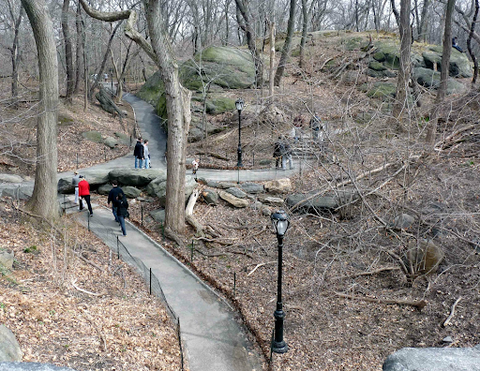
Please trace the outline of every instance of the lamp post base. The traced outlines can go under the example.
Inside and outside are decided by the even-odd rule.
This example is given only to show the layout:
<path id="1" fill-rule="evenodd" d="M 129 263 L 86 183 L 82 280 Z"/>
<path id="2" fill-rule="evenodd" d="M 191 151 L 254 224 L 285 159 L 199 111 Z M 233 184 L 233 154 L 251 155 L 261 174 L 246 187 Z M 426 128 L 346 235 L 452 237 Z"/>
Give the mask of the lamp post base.
<path id="1" fill-rule="evenodd" d="M 286 341 L 276 342 L 275 339 L 272 343 L 272 350 L 273 352 L 282 354 L 287 352 L 288 350 L 288 345 L 284 342 Z"/>

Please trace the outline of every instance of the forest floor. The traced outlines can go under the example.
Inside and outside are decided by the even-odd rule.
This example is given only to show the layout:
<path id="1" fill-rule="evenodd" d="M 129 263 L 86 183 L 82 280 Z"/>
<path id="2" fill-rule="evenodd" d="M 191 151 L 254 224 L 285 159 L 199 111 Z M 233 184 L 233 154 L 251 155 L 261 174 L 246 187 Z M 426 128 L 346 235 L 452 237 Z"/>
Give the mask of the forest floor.
<path id="1" fill-rule="evenodd" d="M 246 167 L 261 167 L 271 160 L 275 138 L 289 133 L 294 118 L 301 113 L 307 121 L 315 110 L 328 126 L 328 139 L 322 149 L 313 146 L 308 166 L 291 179 L 294 193 L 318 193 L 325 196 L 341 190 L 356 194 L 349 210 L 311 211 L 287 210 L 292 222 L 284 241 L 283 272 L 283 301 L 285 314 L 285 338 L 290 350 L 285 354 L 273 355 L 271 370 L 380 370 L 385 357 L 403 347 L 468 347 L 478 344 L 480 301 L 479 216 L 480 210 L 478 131 L 476 125 L 480 98 L 476 93 L 447 97 L 448 114 L 443 114 L 437 132 L 438 142 L 434 151 L 424 145 L 425 127 L 434 92 L 423 91 L 424 104 L 410 113 L 410 125 L 398 131 L 398 123 L 390 116 L 391 100 L 373 100 L 357 89 L 354 83 L 332 78 L 328 70 L 319 69 L 328 59 L 343 51 L 325 45 L 309 55 L 307 67 L 300 74 L 293 59 L 281 86 L 276 89 L 276 112 L 259 115 L 254 112 L 261 102 L 253 90 L 231 93 L 240 96 L 248 103 L 242 115 L 242 140 Z M 108 259 L 108 249 L 87 232 L 72 226 L 66 227 L 68 238 L 38 237 L 7 198 L 2 203 L 2 248 L 16 251 L 15 273 L 28 272 L 26 277 L 1 278 L 0 319 L 16 333 L 29 360 L 40 360 L 85 369 L 156 369 L 175 370 L 179 363 L 169 366 L 160 362 L 178 357 L 173 328 L 163 319 L 158 330 L 149 329 L 166 316 L 160 305 L 145 295 L 138 278 L 123 265 L 121 278 Z M 146 231 L 194 269 L 238 308 L 268 360 L 277 288 L 277 242 L 268 218 L 255 208 L 233 209 L 225 204 L 211 206 L 199 201 L 193 210 L 197 220 L 212 232 L 212 241 L 205 241 L 188 232 L 183 249 L 163 240 L 159 226 L 148 218 L 143 225 Z M 201 166 L 231 167 L 235 165 L 238 134 L 236 113 L 209 118 L 226 128 L 223 132 L 188 147 L 188 158 L 201 156 Z M 436 271 L 425 274 L 422 251 L 428 240 L 445 254 Z M 89 146 L 76 135 L 59 134 L 59 150 Z M 94 262 L 100 250 L 105 251 L 97 264 L 101 270 L 80 261 L 67 252 L 72 245 L 80 246 L 83 257 Z M 83 161 L 97 161 L 104 148 L 100 146 L 84 152 Z M 91 125 L 98 129 L 115 121 L 104 115 Z M 393 221 L 405 213 L 414 220 L 401 228 Z M 121 321 L 106 316 L 112 306 L 123 313 Z M 104 297 L 91 296 L 76 289 L 71 283 L 95 293 L 109 293 Z M 140 222 L 139 206 L 134 204 L 130 214 L 134 222 Z M 344 72 L 363 78 L 362 66 L 357 64 L 355 68 Z M 54 304 L 64 296 L 71 306 Z M 67 332 L 74 322 L 82 331 Z M 31 246 L 37 246 L 39 253 L 24 252 Z M 153 201 L 144 207 L 154 210 L 159 206 Z M 29 167 L 18 173 L 34 176 Z M 190 257 L 192 239 L 195 247 L 193 262 Z M 87 349 L 87 340 L 95 341 L 96 346 Z M 142 344 L 137 344 L 134 335 L 142 336 Z M 74 169 L 71 161 L 61 169 Z M 206 155 L 208 151 L 227 159 Z M 146 344 L 146 338 L 160 342 Z M 30 307 L 21 303 L 31 299 Z M 133 310 L 144 315 L 134 317 Z M 75 127 L 80 118 L 74 117 Z"/>

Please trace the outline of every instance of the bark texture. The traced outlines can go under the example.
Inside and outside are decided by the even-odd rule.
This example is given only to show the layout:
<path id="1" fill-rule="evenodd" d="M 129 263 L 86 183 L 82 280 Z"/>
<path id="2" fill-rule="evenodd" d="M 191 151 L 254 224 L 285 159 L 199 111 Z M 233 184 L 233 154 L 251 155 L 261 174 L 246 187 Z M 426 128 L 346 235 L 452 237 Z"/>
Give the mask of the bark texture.
<path id="1" fill-rule="evenodd" d="M 56 48 L 53 26 L 44 0 L 21 0 L 32 27 L 37 48 L 40 80 L 40 85 L 39 89 L 41 105 L 41 111 L 38 116 L 37 123 L 37 159 L 34 190 L 32 197 L 27 204 L 27 208 L 33 213 L 48 219 L 53 219 L 59 216 L 59 208 L 57 200 L 57 184 L 56 180 L 57 170 L 57 116 L 59 91 L 58 86 L 58 70 Z"/>

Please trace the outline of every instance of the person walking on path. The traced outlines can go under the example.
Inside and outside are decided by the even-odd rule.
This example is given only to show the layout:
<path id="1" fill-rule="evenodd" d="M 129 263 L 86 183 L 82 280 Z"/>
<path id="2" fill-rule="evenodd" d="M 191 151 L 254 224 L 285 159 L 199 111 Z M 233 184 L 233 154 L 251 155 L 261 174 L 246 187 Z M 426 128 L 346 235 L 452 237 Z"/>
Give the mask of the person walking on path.
<path id="1" fill-rule="evenodd" d="M 77 171 L 74 172 L 74 176 L 72 179 L 72 184 L 75 188 L 75 204 L 79 205 L 79 194 L 78 185 L 81 179 L 80 178 Z"/>
<path id="2" fill-rule="evenodd" d="M 144 152 L 144 148 L 141 137 L 139 137 L 136 144 L 134 149 L 135 163 L 135 168 L 143 168 L 143 165 L 145 157 Z"/>
<path id="3" fill-rule="evenodd" d="M 116 180 L 112 180 L 111 185 L 112 183 L 112 188 L 109 193 L 108 196 L 107 204 L 113 203 L 112 204 L 112 212 L 114 216 L 116 222 L 120 223 L 120 222 L 117 216 L 117 209 L 115 205 L 115 201 L 116 201 L 118 195 L 121 193 L 123 194 L 123 190 L 119 187 L 118 188 L 118 183 Z"/>
<path id="4" fill-rule="evenodd" d="M 199 166 L 199 161 L 201 161 L 197 158 L 192 161 L 192 174 L 195 175 L 195 179 L 196 178 L 196 174 L 198 170 Z"/>
<path id="5" fill-rule="evenodd" d="M 114 202 L 114 205 L 116 208 L 117 217 L 120 224 L 123 235 L 123 236 L 127 236 L 125 224 L 125 217 L 126 219 L 129 215 L 128 208 L 128 203 L 125 195 L 122 190 L 117 196 Z"/>
<path id="6" fill-rule="evenodd" d="M 275 142 L 274 146 L 273 159 L 274 157 L 276 162 L 275 167 L 278 168 L 279 168 L 280 162 L 282 158 L 282 154 L 284 151 L 285 150 L 283 142 L 281 141 L 281 137 L 279 137 L 277 142 Z"/>
<path id="7" fill-rule="evenodd" d="M 314 141 L 319 139 L 319 133 L 322 125 L 321 124 L 321 120 L 319 116 L 318 116 L 316 112 L 313 117 L 311 119 L 309 125 L 312 131 Z"/>
<path id="8" fill-rule="evenodd" d="M 144 148 L 144 156 L 145 162 L 144 160 L 145 165 L 145 169 L 149 169 L 150 167 L 150 155 L 148 147 L 148 141 L 149 140 L 145 139 L 143 144 Z"/>
<path id="9" fill-rule="evenodd" d="M 81 212 L 83 209 L 83 204 L 82 200 L 84 200 L 87 204 L 88 209 L 91 217 L 92 215 L 93 217 L 93 211 L 91 206 L 90 197 L 90 186 L 86 179 L 81 175 L 80 176 L 81 179 L 78 185 L 79 190 L 80 202 L 80 206 L 79 208 Z"/>

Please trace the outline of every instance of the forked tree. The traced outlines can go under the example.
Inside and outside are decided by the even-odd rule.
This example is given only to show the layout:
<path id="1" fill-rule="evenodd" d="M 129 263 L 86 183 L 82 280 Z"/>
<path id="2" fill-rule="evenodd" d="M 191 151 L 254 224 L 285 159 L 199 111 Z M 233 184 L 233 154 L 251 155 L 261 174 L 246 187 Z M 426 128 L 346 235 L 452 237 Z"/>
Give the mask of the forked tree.
<path id="1" fill-rule="evenodd" d="M 88 15 L 96 19 L 108 22 L 112 22 L 127 19 L 127 23 L 125 27 L 125 35 L 140 45 L 154 62 L 158 68 L 165 86 L 165 90 L 167 106 L 168 130 L 167 177 L 167 183 L 165 213 L 166 214 L 165 231 L 167 237 L 174 239 L 177 243 L 183 244 L 179 236 L 184 234 L 185 228 L 185 176 L 186 168 L 185 164 L 187 137 L 191 117 L 190 110 L 191 92 L 182 86 L 179 79 L 178 68 L 169 40 L 169 36 L 164 28 L 164 17 L 162 13 L 161 0 L 144 0 L 145 15 L 148 26 L 149 42 L 136 30 L 135 25 L 137 18 L 137 13 L 133 10 L 129 10 L 113 12 L 103 12 L 95 10 L 88 6 L 85 0 L 80 0 L 82 6 Z"/>

